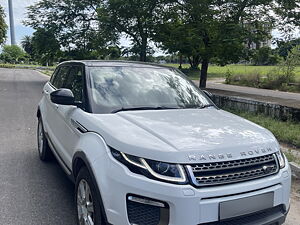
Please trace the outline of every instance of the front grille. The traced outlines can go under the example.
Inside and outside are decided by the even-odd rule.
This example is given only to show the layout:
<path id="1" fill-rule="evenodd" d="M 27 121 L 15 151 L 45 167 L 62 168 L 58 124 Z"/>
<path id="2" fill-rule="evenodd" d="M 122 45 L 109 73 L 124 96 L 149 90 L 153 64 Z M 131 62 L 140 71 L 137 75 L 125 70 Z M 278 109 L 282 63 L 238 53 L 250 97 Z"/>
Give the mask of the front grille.
<path id="1" fill-rule="evenodd" d="M 250 225 L 257 224 L 272 224 L 276 225 L 281 224 L 283 223 L 285 219 L 284 217 L 286 213 L 284 209 L 283 205 L 280 205 L 275 207 L 257 212 L 252 214 L 230 219 L 218 221 L 218 222 L 205 223 L 205 225 L 245 225 L 252 224 Z"/>
<path id="2" fill-rule="evenodd" d="M 192 164 L 187 166 L 189 172 L 193 182 L 197 186 L 206 186 L 226 184 L 244 181 L 250 180 L 272 175 L 277 173 L 279 170 L 276 154 L 270 154 L 266 155 L 252 158 L 236 160 L 220 162 L 205 163 L 199 164 Z"/>

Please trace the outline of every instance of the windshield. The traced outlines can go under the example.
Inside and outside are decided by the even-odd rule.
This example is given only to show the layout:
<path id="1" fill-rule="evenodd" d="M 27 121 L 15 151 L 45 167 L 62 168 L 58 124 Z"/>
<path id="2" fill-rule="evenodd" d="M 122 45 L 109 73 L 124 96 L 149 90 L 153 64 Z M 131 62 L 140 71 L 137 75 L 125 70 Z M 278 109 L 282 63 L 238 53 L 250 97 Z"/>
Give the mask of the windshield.
<path id="1" fill-rule="evenodd" d="M 154 67 L 137 67 L 120 66 L 116 67 L 90 67 L 91 91 L 93 113 L 108 113 L 126 110 L 150 109 L 185 108 L 201 108 L 211 104 L 210 100 L 196 87 L 176 70 L 174 69 Z"/>

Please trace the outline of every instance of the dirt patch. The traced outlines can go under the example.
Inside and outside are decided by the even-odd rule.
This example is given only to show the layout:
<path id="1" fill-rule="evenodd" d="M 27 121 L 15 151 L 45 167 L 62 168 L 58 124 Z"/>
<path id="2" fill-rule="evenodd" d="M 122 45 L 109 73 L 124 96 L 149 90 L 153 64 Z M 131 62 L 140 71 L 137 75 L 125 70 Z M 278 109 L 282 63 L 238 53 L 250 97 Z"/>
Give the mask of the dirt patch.
<path id="1" fill-rule="evenodd" d="M 285 225 L 299 225 L 300 223 L 300 180 L 293 180 L 292 190 L 291 197 L 291 204 L 290 211 L 287 217 Z"/>

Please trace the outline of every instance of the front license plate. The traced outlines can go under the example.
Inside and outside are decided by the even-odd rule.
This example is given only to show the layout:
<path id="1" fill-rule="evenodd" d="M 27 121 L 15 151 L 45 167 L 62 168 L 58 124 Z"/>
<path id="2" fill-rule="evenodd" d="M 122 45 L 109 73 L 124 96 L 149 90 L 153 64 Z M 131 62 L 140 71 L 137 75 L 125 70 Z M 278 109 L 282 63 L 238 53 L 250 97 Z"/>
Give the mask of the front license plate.
<path id="1" fill-rule="evenodd" d="M 259 211 L 273 207 L 274 201 L 274 192 L 270 192 L 268 193 L 262 194 L 250 197 L 243 198 L 235 200 L 226 201 L 219 204 L 219 214 L 220 220 L 231 218 L 253 213 Z"/>

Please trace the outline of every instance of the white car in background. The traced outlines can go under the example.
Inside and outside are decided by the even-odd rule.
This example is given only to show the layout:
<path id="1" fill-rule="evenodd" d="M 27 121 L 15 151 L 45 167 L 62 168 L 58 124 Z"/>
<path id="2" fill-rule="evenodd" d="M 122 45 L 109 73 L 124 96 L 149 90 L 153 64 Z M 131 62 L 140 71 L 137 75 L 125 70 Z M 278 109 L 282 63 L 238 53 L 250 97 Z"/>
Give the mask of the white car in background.
<path id="1" fill-rule="evenodd" d="M 75 182 L 75 195 L 79 225 L 101 225 L 105 224 L 124 225 L 195 225 L 199 224 L 216 225 L 236 224 L 241 225 L 253 224 L 259 225 L 283 224 L 289 208 L 289 197 L 291 185 L 291 172 L 285 156 L 281 153 L 279 143 L 269 131 L 249 121 L 217 108 L 205 92 L 201 91 L 178 70 L 164 66 L 133 62 L 111 61 L 69 61 L 59 65 L 49 81 L 44 87 L 42 99 L 38 107 L 38 149 L 41 160 L 49 160 L 53 154 L 71 179 Z"/>

